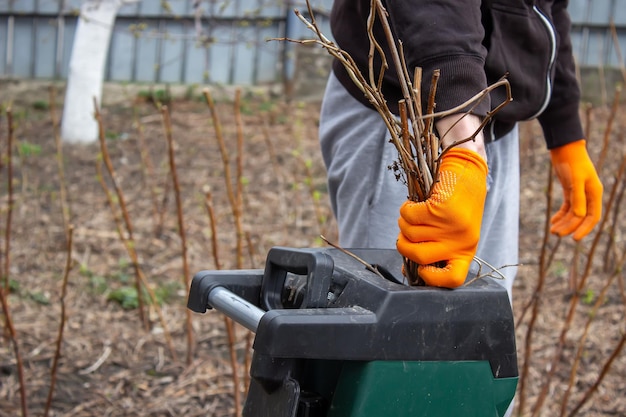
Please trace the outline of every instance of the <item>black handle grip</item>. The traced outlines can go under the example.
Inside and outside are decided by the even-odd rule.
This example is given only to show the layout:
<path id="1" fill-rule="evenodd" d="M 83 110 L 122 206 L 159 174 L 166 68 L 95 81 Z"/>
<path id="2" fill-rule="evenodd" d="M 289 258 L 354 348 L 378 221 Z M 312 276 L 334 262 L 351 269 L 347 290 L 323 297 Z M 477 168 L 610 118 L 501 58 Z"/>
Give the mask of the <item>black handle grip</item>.
<path id="1" fill-rule="evenodd" d="M 334 266 L 333 258 L 324 252 L 301 249 L 274 247 L 268 253 L 261 289 L 261 299 L 262 307 L 267 310 L 284 308 L 282 301 L 282 293 L 285 283 L 287 272 L 300 275 L 306 275 L 306 290 L 300 308 L 319 308 L 326 307 Z"/>

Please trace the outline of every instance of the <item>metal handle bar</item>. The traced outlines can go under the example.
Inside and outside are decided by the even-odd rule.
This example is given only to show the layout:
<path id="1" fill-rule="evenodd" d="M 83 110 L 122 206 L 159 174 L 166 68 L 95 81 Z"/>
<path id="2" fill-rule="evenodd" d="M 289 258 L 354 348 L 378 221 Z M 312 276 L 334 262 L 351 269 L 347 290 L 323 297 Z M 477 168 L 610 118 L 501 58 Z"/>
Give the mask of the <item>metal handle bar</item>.
<path id="1" fill-rule="evenodd" d="M 256 333 L 260 321 L 262 317 L 266 312 L 255 305 L 249 302 L 223 287 L 218 286 L 212 289 L 208 295 L 208 301 L 211 306 L 250 330 Z"/>

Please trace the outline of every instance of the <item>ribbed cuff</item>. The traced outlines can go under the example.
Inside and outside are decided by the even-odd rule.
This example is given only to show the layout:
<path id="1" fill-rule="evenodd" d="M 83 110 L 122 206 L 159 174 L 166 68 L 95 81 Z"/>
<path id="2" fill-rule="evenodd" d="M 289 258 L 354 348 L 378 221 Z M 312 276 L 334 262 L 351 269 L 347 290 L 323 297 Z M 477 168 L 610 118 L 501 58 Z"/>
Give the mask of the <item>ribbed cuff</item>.
<path id="1" fill-rule="evenodd" d="M 549 109 L 541 115 L 538 119 L 543 130 L 545 139 L 548 149 L 552 149 L 584 138 L 584 134 L 578 111 L 579 111 L 579 105 L 578 100 L 564 105 L 557 106 L 551 105 Z"/>
<path id="2" fill-rule="evenodd" d="M 422 88 L 422 102 L 424 113 L 426 112 L 432 77 L 434 70 L 440 69 L 440 77 L 437 83 L 437 90 L 435 96 L 436 107 L 435 112 L 447 111 L 467 101 L 487 87 L 487 81 L 484 69 L 484 61 L 480 57 L 465 55 L 457 55 L 444 59 L 430 60 L 423 65 Z M 479 116 L 484 117 L 490 109 L 490 99 L 488 95 L 479 102 L 475 102 L 460 110 L 460 112 L 470 112 Z"/>

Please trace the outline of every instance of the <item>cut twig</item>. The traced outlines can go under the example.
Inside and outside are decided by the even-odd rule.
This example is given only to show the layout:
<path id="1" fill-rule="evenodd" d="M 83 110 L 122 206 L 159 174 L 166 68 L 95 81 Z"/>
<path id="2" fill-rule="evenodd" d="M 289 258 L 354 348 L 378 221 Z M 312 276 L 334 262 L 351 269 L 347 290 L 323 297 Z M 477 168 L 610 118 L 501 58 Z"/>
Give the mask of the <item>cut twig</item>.
<path id="1" fill-rule="evenodd" d="M 475 277 L 468 281 L 463 284 L 465 286 L 471 285 L 475 281 L 488 277 L 499 280 L 505 280 L 506 278 L 501 271 L 504 269 L 512 267 L 518 267 L 520 264 L 505 265 L 498 267 L 492 265 L 486 261 L 476 256 L 472 259 L 479 264 L 479 268 L 478 272 Z M 489 268 L 488 272 L 483 273 L 482 270 L 485 266 Z"/>
<path id="2" fill-rule="evenodd" d="M 50 372 L 51 381 L 50 384 L 44 412 L 44 417 L 48 416 L 51 406 L 56 382 L 58 363 L 60 358 L 65 326 L 67 320 L 66 303 L 67 287 L 69 279 L 69 275 L 72 268 L 73 229 L 73 225 L 68 225 L 68 229 L 66 233 L 68 239 L 67 246 L 67 254 L 65 267 L 63 276 L 61 294 L 60 298 L 61 310 L 60 319 L 55 352 Z"/>
<path id="3" fill-rule="evenodd" d="M 229 350 L 229 354 L 232 372 L 233 383 L 234 387 L 233 392 L 233 398 L 235 405 L 235 417 L 241 416 L 241 395 L 239 375 L 239 369 L 235 344 L 236 344 L 236 332 L 233 320 L 226 316 L 224 316 L 224 322 L 227 334 Z"/>
<path id="4" fill-rule="evenodd" d="M 241 397 L 239 377 L 239 368 L 237 359 L 235 343 L 236 337 L 235 331 L 232 320 L 224 315 L 224 324 L 227 334 L 230 362 L 233 375 L 233 383 L 234 387 L 233 392 L 233 396 L 235 404 L 235 416 L 239 416 L 241 412 L 240 407 L 241 401 Z M 205 205 L 209 218 L 212 242 L 212 250 L 215 266 L 217 270 L 221 270 L 221 263 L 219 260 L 219 255 L 217 233 L 217 224 L 212 202 L 211 192 L 207 191 L 205 194 Z"/>
<path id="5" fill-rule="evenodd" d="M 612 222 L 610 227 L 607 232 L 608 234 L 608 240 L 603 258 L 603 263 L 605 272 L 615 268 L 612 255 L 617 251 L 616 238 L 617 240 L 617 229 L 619 225 L 620 212 L 622 207 L 622 201 L 626 193 L 626 180 L 623 180 L 614 205 Z"/>
<path id="6" fill-rule="evenodd" d="M 23 361 L 21 353 L 17 333 L 14 324 L 9 304 L 8 296 L 10 291 L 10 248 L 11 234 L 12 214 L 14 201 L 13 192 L 13 181 L 12 150 L 14 138 L 14 127 L 11 106 L 4 110 L 7 117 L 8 132 L 6 166 L 7 168 L 7 178 L 8 200 L 7 215 L 5 223 L 4 246 L 4 280 L 3 285 L 0 285 L 0 302 L 4 319 L 4 325 L 11 343 L 15 357 L 18 376 L 20 397 L 20 403 L 23 417 L 27 417 L 28 413 L 26 384 Z"/>
<path id="7" fill-rule="evenodd" d="M 221 270 L 221 263 L 219 259 L 218 241 L 217 236 L 216 224 L 217 224 L 212 201 L 212 195 L 210 191 L 206 191 L 205 196 L 205 207 L 207 211 L 209 218 L 209 222 L 211 230 L 212 251 L 215 267 L 217 270 Z"/>
<path id="8" fill-rule="evenodd" d="M 12 160 L 14 136 L 13 114 L 10 106 L 5 111 L 7 118 L 8 133 L 7 142 L 6 168 L 7 170 L 7 194 L 8 199 L 7 212 L 5 222 L 4 247 L 4 270 L 2 271 L 4 276 L 4 288 L 8 295 L 10 284 L 10 252 L 12 217 L 15 199 L 14 198 L 13 175 L 13 164 Z"/>
<path id="9" fill-rule="evenodd" d="M 170 170 L 175 197 L 177 212 L 178 228 L 178 232 L 181 239 L 181 253 L 183 269 L 183 284 L 188 292 L 190 288 L 190 275 L 188 263 L 187 246 L 186 231 L 182 203 L 182 199 L 175 160 L 174 143 L 172 132 L 172 126 L 167 106 L 161 106 L 161 112 L 163 119 L 163 126 L 168 147 L 168 151 Z M 191 309 L 185 309 L 186 315 L 187 353 L 187 365 L 191 365 L 193 357 L 194 345 L 192 314 Z"/>
<path id="10" fill-rule="evenodd" d="M 321 234 L 320 238 L 329 245 L 337 249 L 343 253 L 351 257 L 359 262 L 364 265 L 367 270 L 376 274 L 380 277 L 384 279 L 384 277 L 376 267 L 370 264 L 355 254 L 343 248 L 336 244 L 331 242 L 325 237 Z"/>
<path id="11" fill-rule="evenodd" d="M 227 192 L 228 198 L 235 223 L 236 239 L 237 264 L 238 268 L 242 268 L 243 254 L 243 243 L 244 237 L 242 219 L 242 167 L 242 155 L 237 156 L 237 162 L 236 179 L 237 185 L 233 188 L 233 183 L 230 165 L 230 156 L 225 142 L 219 117 L 212 97 L 209 90 L 205 89 L 203 93 L 211 114 L 214 128 L 222 159 L 224 174 L 224 179 Z M 237 90 L 234 107 L 237 130 L 237 147 L 240 155 L 243 153 L 243 139 L 240 103 L 240 90 Z"/>
<path id="12" fill-rule="evenodd" d="M 56 110 L 56 90 L 54 86 L 50 86 L 49 91 L 50 113 L 53 126 L 53 132 L 55 141 L 56 149 L 57 168 L 59 177 L 59 190 L 61 207 L 65 231 L 69 233 L 70 227 L 71 211 L 68 200 L 65 174 L 63 153 L 59 122 Z M 66 238 L 70 238 L 67 235 Z"/>
<path id="13" fill-rule="evenodd" d="M 12 346 L 15 357 L 18 376 L 20 397 L 20 403 L 23 417 L 27 417 L 28 413 L 26 384 L 24 366 L 17 334 L 14 324 L 8 298 L 10 291 L 10 247 L 11 235 L 12 213 L 14 201 L 13 192 L 13 180 L 12 151 L 14 136 L 14 127 L 11 106 L 4 110 L 7 117 L 8 134 L 6 163 L 7 171 L 8 207 L 5 225 L 4 246 L 4 280 L 3 285 L 0 285 L 0 302 L 4 319 L 4 326 Z"/>
<path id="14" fill-rule="evenodd" d="M 591 136 L 591 129 L 592 125 L 591 121 L 593 112 L 593 107 L 590 102 L 585 105 L 585 121 L 584 132 L 585 138 L 589 139 Z"/>
<path id="15" fill-rule="evenodd" d="M 283 186 L 285 180 L 279 168 L 281 163 L 278 157 L 272 140 L 267 120 L 263 120 L 262 130 L 264 142 L 267 148 L 274 176 L 278 182 L 277 191 L 277 199 L 280 203 L 278 208 L 281 218 L 286 218 L 286 207 L 285 203 L 287 200 L 284 195 L 285 194 Z M 286 230 L 286 234 L 288 234 L 288 230 Z"/>
<path id="16" fill-rule="evenodd" d="M 102 366 L 108 358 L 112 352 L 112 348 L 107 344 L 106 344 L 102 354 L 93 364 L 86 368 L 78 371 L 78 375 L 87 375 L 94 372 Z"/>
<path id="17" fill-rule="evenodd" d="M 244 360 L 244 378 L 243 382 L 244 388 L 244 394 L 247 395 L 249 390 L 251 379 L 250 373 L 252 358 L 252 348 L 255 337 L 254 332 L 248 331 L 245 336 L 246 345 L 245 349 Z M 249 254 L 250 264 L 250 269 L 256 269 L 254 248 L 251 237 L 249 232 L 246 232 L 246 240 Z"/>
<path id="18" fill-rule="evenodd" d="M 133 112 L 134 124 L 137 130 L 138 145 L 141 161 L 141 166 L 144 179 L 146 186 L 150 191 L 154 221 L 154 234 L 158 237 L 162 232 L 167 203 L 167 199 L 169 194 L 169 186 L 170 182 L 166 181 L 161 202 L 159 202 L 159 197 L 157 193 L 157 188 L 155 184 L 156 175 L 153 162 L 148 151 L 145 139 L 145 131 L 144 126 L 138 115 L 138 111 L 134 107 Z"/>
<path id="19" fill-rule="evenodd" d="M 618 35 L 616 26 L 612 18 L 610 24 L 610 29 L 612 37 L 613 43 L 617 57 L 617 61 L 619 64 L 623 79 L 624 82 L 626 82 L 626 64 L 625 66 Z"/>
<path id="20" fill-rule="evenodd" d="M 601 172 L 605 162 L 609 146 L 610 138 L 613 129 L 613 125 L 617 112 L 619 108 L 622 89 L 619 85 L 615 87 L 615 92 L 614 97 L 605 130 L 604 135 L 602 147 L 598 160 L 596 164 L 596 171 Z"/>
<path id="21" fill-rule="evenodd" d="M 212 97 L 209 90 L 205 89 L 203 93 L 204 96 L 210 111 L 213 123 L 213 128 L 215 132 L 221 155 L 227 194 L 230 204 L 233 209 L 237 206 L 236 201 L 236 195 L 232 186 L 232 176 L 230 166 L 230 158 L 228 150 L 226 147 L 222 131 L 222 128 L 219 116 Z"/>
<path id="22" fill-rule="evenodd" d="M 24 366 L 19 344 L 18 339 L 8 301 L 8 289 L 0 287 L 0 302 L 5 324 L 5 328 L 8 332 L 8 336 L 12 346 L 16 361 L 16 365 L 18 376 L 21 408 L 23 417 L 28 417 L 27 397 L 25 375 L 24 370 Z"/>
<path id="23" fill-rule="evenodd" d="M 236 129 L 237 143 L 236 168 L 236 178 L 235 195 L 233 213 L 235 220 L 235 225 L 237 237 L 236 242 L 237 268 L 243 268 L 243 245 L 245 238 L 242 221 L 243 211 L 243 124 L 241 116 L 241 89 L 238 88 L 235 93 L 234 112 Z"/>

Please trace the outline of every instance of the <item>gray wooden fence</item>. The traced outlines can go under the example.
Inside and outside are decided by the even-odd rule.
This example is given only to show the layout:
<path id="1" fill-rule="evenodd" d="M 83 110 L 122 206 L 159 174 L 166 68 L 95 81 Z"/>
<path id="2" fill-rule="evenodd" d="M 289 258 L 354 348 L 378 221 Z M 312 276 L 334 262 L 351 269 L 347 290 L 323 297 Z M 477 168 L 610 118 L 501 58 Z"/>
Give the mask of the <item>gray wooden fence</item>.
<path id="1" fill-rule="evenodd" d="M 296 2 L 277 0 L 206 0 L 202 2 L 201 33 L 197 28 L 192 0 L 145 0 L 122 6 L 115 23 L 107 62 L 106 79 L 112 81 L 179 83 L 198 83 L 251 84 L 270 83 L 289 75 L 290 45 L 267 39 L 285 37 L 298 38 L 303 32 L 303 25 L 293 16 L 292 9 L 304 6 Z M 0 0 L 0 77 L 47 79 L 63 79 L 67 76 L 70 53 L 78 19 L 81 0 Z M 322 27 L 327 28 L 327 14 L 333 0 L 313 0 Z"/>
<path id="2" fill-rule="evenodd" d="M 572 19 L 572 39 L 575 55 L 581 67 L 595 67 L 602 66 L 615 68 L 623 65 L 626 52 L 626 0 L 571 0 L 568 9 Z M 617 42 L 615 42 L 611 27 L 611 21 L 616 29 Z"/>
<path id="3" fill-rule="evenodd" d="M 192 0 L 145 0 L 123 6 L 116 21 L 107 62 L 106 79 L 110 81 L 158 83 L 213 83 L 250 85 L 270 83 L 291 77 L 293 73 L 293 45 L 267 39 L 287 36 L 291 38 L 311 37 L 292 12 L 293 8 L 305 9 L 303 0 L 203 0 L 202 37 L 198 36 Z M 67 75 L 70 52 L 76 27 L 81 0 L 0 0 L 0 78 L 64 79 Z M 620 61 L 610 28 L 611 19 L 617 30 L 618 43 L 626 50 L 626 0 L 571 0 L 569 7 L 573 22 L 572 35 L 576 57 L 581 66 L 620 66 Z M 325 33 L 329 35 L 327 13 L 332 5 L 332 0 L 312 0 L 319 21 Z"/>

